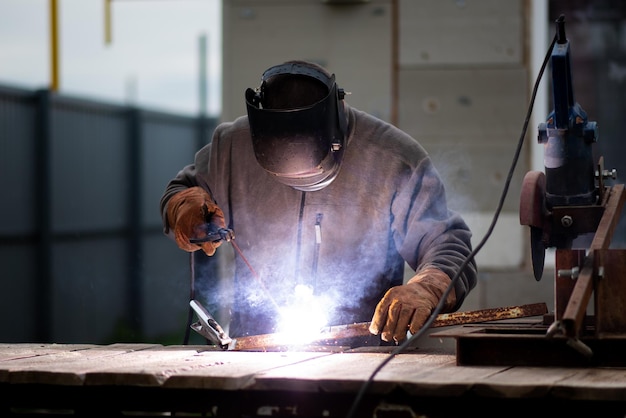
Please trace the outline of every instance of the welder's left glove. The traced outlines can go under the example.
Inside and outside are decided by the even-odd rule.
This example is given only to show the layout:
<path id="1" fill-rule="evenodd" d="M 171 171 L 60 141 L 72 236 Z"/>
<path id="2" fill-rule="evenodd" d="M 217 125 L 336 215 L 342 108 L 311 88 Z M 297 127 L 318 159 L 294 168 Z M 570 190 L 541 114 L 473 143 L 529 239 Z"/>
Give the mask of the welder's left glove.
<path id="1" fill-rule="evenodd" d="M 223 212 L 217 205 L 206 191 L 200 187 L 197 186 L 186 189 L 175 194 L 171 197 L 167 204 L 167 220 L 170 227 L 173 231 L 176 242 L 180 249 L 190 252 L 194 252 L 200 248 L 204 251 L 206 255 L 211 256 L 215 253 L 217 248 L 221 245 L 221 241 L 213 242 L 209 241 L 198 244 L 189 243 L 191 238 L 203 234 L 202 229 L 207 222 L 213 225 L 216 229 L 225 228 L 225 221 Z"/>
<path id="2" fill-rule="evenodd" d="M 420 271 L 404 285 L 396 286 L 388 290 L 377 306 L 369 329 L 372 334 L 376 335 L 380 334 L 382 340 L 389 342 L 393 340 L 399 345 L 407 336 L 407 330 L 413 335 L 422 327 L 440 300 L 451 281 L 447 274 L 437 268 L 431 267 Z M 447 297 L 442 313 L 452 310 L 456 303 L 454 288 Z"/>

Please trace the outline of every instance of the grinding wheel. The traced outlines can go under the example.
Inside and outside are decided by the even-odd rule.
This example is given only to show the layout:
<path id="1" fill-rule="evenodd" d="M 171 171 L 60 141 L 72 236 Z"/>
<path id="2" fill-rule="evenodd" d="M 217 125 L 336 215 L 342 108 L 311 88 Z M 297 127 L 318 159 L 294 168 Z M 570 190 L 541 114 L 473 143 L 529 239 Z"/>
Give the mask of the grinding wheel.
<path id="1" fill-rule="evenodd" d="M 534 277 L 538 282 L 541 278 L 543 273 L 545 258 L 544 226 L 547 225 L 547 219 L 548 211 L 546 207 L 546 185 L 545 174 L 540 171 L 530 171 L 525 176 L 523 180 L 520 198 L 520 224 L 530 226 L 531 254 Z"/>

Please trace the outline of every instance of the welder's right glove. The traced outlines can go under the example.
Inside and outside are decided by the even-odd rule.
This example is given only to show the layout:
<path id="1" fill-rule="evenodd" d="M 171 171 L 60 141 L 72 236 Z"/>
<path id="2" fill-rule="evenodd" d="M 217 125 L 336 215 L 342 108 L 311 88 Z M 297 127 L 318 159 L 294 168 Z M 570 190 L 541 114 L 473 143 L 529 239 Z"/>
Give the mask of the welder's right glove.
<path id="1" fill-rule="evenodd" d="M 192 252 L 201 248 L 208 256 L 212 256 L 221 244 L 221 241 L 213 242 L 205 242 L 196 244 L 189 241 L 193 238 L 200 238 L 206 235 L 206 224 L 210 223 L 217 229 L 225 228 L 225 223 L 223 211 L 217 206 L 211 197 L 205 190 L 200 187 L 192 187 L 175 194 L 171 197 L 167 203 L 167 222 L 172 230 L 177 244 L 180 249 L 188 252 Z"/>
<path id="2" fill-rule="evenodd" d="M 397 344 L 401 343 L 407 337 L 407 330 L 413 335 L 422 327 L 439 302 L 451 282 L 447 274 L 437 268 L 429 267 L 420 271 L 404 285 L 393 287 L 388 290 L 377 306 L 370 327 L 370 332 L 375 335 L 380 335 L 382 340 L 388 342 L 393 341 Z M 456 303 L 456 295 L 453 288 L 447 297 L 441 313 L 451 311 Z"/>

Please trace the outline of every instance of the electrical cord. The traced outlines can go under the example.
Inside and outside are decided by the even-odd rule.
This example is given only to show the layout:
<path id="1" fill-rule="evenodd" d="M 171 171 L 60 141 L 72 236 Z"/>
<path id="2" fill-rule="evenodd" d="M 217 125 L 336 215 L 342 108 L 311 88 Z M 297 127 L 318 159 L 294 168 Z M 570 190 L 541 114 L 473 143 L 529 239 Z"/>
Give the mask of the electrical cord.
<path id="1" fill-rule="evenodd" d="M 195 265 L 195 261 L 194 252 L 191 252 L 189 257 L 190 271 L 190 293 L 189 300 L 191 301 L 195 299 Z M 190 331 L 194 313 L 193 308 L 189 307 L 187 320 L 183 342 L 183 345 L 188 345 L 190 336 Z"/>
<path id="2" fill-rule="evenodd" d="M 492 233 L 494 229 L 506 198 L 508 191 L 523 145 L 534 104 L 539 84 L 550 58 L 555 43 L 557 39 L 556 33 L 549 47 L 534 85 L 526 116 L 515 153 L 500 199 L 489 228 L 480 242 L 466 258 L 454 276 L 439 302 L 421 329 L 393 350 L 386 359 L 381 362 L 361 387 L 350 409 L 346 418 L 352 418 L 356 411 L 361 400 L 369 388 L 375 376 L 398 354 L 411 345 L 421 337 L 432 324 L 438 315 L 442 310 L 449 294 L 455 286 L 462 272 L 469 263 L 482 248 Z"/>

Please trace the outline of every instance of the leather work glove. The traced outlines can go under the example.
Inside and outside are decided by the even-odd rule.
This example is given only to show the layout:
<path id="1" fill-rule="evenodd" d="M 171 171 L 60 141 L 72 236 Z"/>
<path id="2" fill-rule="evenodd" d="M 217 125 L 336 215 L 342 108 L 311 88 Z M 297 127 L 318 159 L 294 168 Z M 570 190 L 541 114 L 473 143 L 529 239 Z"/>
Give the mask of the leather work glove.
<path id="1" fill-rule="evenodd" d="M 170 227 L 173 231 L 176 242 L 179 248 L 188 252 L 193 252 L 201 248 L 208 256 L 212 256 L 221 244 L 221 241 L 214 242 L 190 243 L 190 239 L 195 238 L 200 238 L 206 235 L 205 225 L 209 223 L 215 226 L 216 229 L 225 228 L 225 224 L 224 215 L 222 211 L 214 202 L 211 197 L 205 190 L 200 187 L 192 187 L 175 194 L 171 197 L 167 204 L 167 220 Z"/>
<path id="2" fill-rule="evenodd" d="M 396 286 L 388 290 L 376 307 L 369 330 L 374 335 L 381 334 L 381 340 L 388 342 L 392 340 L 399 344 L 406 338 L 408 330 L 413 335 L 422 327 L 441 298 L 451 281 L 447 274 L 437 268 L 431 267 L 419 272 L 404 285 Z M 452 309 L 456 303 L 454 288 L 449 294 L 442 311 L 446 312 Z"/>

